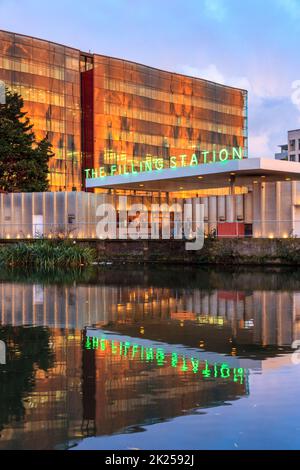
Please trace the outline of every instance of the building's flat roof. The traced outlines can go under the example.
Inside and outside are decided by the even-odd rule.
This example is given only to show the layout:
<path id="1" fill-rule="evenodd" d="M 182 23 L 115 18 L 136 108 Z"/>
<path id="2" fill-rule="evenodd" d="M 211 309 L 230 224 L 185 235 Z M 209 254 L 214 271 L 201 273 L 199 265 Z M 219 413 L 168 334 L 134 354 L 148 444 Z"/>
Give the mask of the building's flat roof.
<path id="1" fill-rule="evenodd" d="M 153 191 L 172 191 L 205 189 L 219 187 L 226 187 L 230 185 L 230 177 L 235 176 L 235 185 L 247 185 L 251 184 L 255 181 L 264 181 L 268 182 L 273 181 L 300 180 L 300 163 L 287 161 L 263 158 L 248 158 L 241 160 L 230 160 L 223 162 L 202 164 L 194 166 L 179 167 L 175 169 L 170 169 L 156 170 L 149 172 L 141 172 L 137 174 L 119 175 L 86 179 L 86 188 L 101 188 L 124 189 L 146 190 Z"/>
<path id="2" fill-rule="evenodd" d="M 0 29 L 0 32 L 11 35 L 19 36 L 49 43 L 62 47 L 78 51 L 80 54 L 87 55 L 92 57 L 95 56 L 102 57 L 115 60 L 124 61 L 130 64 L 137 66 L 148 67 L 146 68 L 150 69 L 168 74 L 171 74 L 180 78 L 186 78 L 207 83 L 221 87 L 244 92 L 244 93 L 248 93 L 248 90 L 225 84 L 216 82 L 203 78 L 185 74 L 169 70 L 161 69 L 157 67 L 128 59 L 118 57 L 110 56 L 106 54 L 103 54 L 91 52 L 87 52 L 72 46 L 60 43 L 47 39 L 15 32 Z"/>

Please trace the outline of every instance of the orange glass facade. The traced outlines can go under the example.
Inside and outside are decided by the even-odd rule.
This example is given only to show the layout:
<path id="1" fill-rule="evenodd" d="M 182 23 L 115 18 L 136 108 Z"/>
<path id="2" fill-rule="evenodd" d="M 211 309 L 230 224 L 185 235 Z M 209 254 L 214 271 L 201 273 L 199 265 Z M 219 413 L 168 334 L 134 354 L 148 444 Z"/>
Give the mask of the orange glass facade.
<path id="1" fill-rule="evenodd" d="M 160 158 L 164 159 L 164 167 L 169 167 L 170 157 L 176 157 L 180 166 L 181 156 L 196 154 L 199 163 L 204 162 L 202 151 L 217 152 L 225 148 L 242 147 L 243 157 L 247 157 L 247 91 L 199 79 L 160 70 L 128 61 L 94 54 L 86 54 L 76 49 L 21 35 L 0 31 L 0 77 L 11 89 L 20 93 L 25 101 L 25 108 L 33 122 L 37 138 L 47 135 L 52 144 L 55 155 L 50 162 L 50 190 L 82 190 L 84 169 L 115 165 L 130 165 L 138 170 L 142 161 Z"/>
<path id="2" fill-rule="evenodd" d="M 205 162 L 202 151 L 217 152 L 224 148 L 243 147 L 243 157 L 247 157 L 247 92 L 242 90 L 153 68 L 123 60 L 94 55 L 93 79 L 94 95 L 93 103 L 94 115 L 93 165 L 89 168 L 104 166 L 128 164 L 138 170 L 141 162 L 148 159 L 163 158 L 164 166 L 168 168 L 171 156 L 176 157 L 179 165 L 183 154 L 190 156 L 196 153 L 199 163 Z"/>
<path id="3" fill-rule="evenodd" d="M 11 90 L 20 93 L 24 100 L 26 110 L 34 125 L 34 130 L 38 139 L 43 138 L 46 134 L 52 144 L 55 155 L 49 163 L 50 190 L 64 190 L 81 189 L 82 170 L 81 165 L 81 104 L 79 60 L 80 54 L 78 50 L 49 42 L 21 35 L 0 31 L 0 77 Z"/>

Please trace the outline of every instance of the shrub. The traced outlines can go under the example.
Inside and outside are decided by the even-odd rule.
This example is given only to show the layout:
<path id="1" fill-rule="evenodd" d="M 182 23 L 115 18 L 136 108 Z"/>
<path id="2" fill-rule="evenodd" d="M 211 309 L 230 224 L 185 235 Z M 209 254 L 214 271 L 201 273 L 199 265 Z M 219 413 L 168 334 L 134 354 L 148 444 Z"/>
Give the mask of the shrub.
<path id="1" fill-rule="evenodd" d="M 91 264 L 96 257 L 95 251 L 89 247 L 85 247 L 66 241 L 37 240 L 37 241 L 29 243 L 23 242 L 4 246 L 0 248 L 0 265 L 13 266 L 32 267 L 42 269 L 47 269 L 57 267 L 76 267 Z"/>

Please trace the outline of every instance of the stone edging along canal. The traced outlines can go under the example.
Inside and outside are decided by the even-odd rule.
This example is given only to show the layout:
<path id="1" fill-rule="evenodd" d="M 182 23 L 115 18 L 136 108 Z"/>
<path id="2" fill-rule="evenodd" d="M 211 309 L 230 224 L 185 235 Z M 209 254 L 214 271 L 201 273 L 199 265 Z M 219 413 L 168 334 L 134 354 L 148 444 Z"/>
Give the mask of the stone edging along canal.
<path id="1" fill-rule="evenodd" d="M 198 251 L 187 251 L 185 248 L 185 242 L 181 240 L 111 240 L 107 241 L 99 240 L 89 240 L 77 242 L 81 244 L 86 244 L 96 250 L 98 261 L 117 262 L 167 263 L 174 264 L 212 264 L 235 265 L 300 265 L 300 239 L 252 239 L 232 238 L 230 239 L 206 239 L 203 248 Z"/>
<path id="2" fill-rule="evenodd" d="M 93 248 L 96 253 L 96 262 L 146 263 L 193 264 L 250 265 L 300 265 L 300 238 L 282 239 L 257 239 L 252 238 L 246 239 L 241 238 L 213 239 L 209 238 L 205 240 L 204 247 L 198 251 L 187 251 L 183 240 L 108 240 L 88 239 L 72 241 L 78 245 Z M 21 240 L 10 240 L 0 241 L 0 247 L 12 243 L 17 243 Z M 24 242 L 29 243 L 36 243 L 32 239 Z"/>

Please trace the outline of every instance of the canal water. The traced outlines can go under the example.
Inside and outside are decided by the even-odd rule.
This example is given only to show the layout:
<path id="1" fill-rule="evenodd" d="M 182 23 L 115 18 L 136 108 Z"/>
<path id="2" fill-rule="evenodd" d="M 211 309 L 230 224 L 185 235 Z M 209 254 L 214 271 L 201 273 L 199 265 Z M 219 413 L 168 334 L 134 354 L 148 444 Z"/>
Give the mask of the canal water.
<path id="1" fill-rule="evenodd" d="M 300 449 L 300 354 L 296 348 L 300 339 L 300 271 L 263 269 L 218 270 L 210 268 L 159 267 L 107 266 L 82 272 L 44 273 L 0 272 L 0 449 Z"/>

